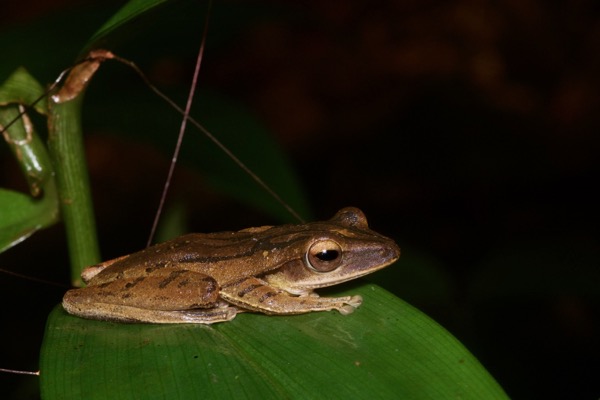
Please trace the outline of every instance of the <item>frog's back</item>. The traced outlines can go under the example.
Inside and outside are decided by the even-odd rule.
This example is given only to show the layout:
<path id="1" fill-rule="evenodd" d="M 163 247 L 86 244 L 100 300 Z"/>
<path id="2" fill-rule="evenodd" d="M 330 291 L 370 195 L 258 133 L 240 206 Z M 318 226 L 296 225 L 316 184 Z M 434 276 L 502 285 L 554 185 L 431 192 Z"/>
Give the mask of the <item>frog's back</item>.
<path id="1" fill-rule="evenodd" d="M 140 279 L 156 274 L 164 274 L 167 270 L 178 271 L 191 271 L 201 273 L 211 277 L 222 287 L 238 282 L 248 277 L 260 278 L 284 266 L 289 270 L 302 269 L 309 248 L 314 242 L 328 240 L 336 242 L 347 250 L 353 249 L 362 251 L 366 248 L 390 247 L 390 240 L 368 229 L 366 219 L 360 210 L 352 208 L 346 208 L 337 213 L 333 218 L 327 221 L 295 225 L 268 226 L 244 229 L 240 231 L 203 234 L 199 233 L 188 234 L 129 255 L 91 267 L 82 274 L 85 281 L 92 285 L 99 285 L 121 279 Z"/>
<path id="2" fill-rule="evenodd" d="M 86 281 L 94 285 L 125 278 L 136 278 L 149 275 L 154 271 L 167 268 L 177 268 L 188 269 L 209 274 L 216 266 L 224 261 L 236 259 L 245 253 L 251 252 L 255 242 L 250 233 L 246 234 L 242 232 L 221 232 L 212 234 L 193 233 L 181 236 L 175 239 L 155 245 L 135 253 L 102 263 L 96 266 L 90 267 Z"/>

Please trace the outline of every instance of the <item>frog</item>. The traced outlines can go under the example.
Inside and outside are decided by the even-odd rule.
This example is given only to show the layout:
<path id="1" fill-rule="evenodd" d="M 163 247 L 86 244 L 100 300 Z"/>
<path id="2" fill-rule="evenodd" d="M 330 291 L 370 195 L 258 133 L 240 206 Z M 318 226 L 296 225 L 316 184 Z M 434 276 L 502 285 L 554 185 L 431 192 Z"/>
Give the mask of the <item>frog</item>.
<path id="1" fill-rule="evenodd" d="M 352 313 L 363 302 L 360 295 L 337 297 L 321 297 L 315 290 L 362 277 L 394 263 L 400 257 L 400 248 L 393 240 L 370 229 L 364 213 L 356 207 L 346 207 L 337 212 L 331 219 L 318 222 L 247 228 L 242 230 L 213 233 L 190 233 L 131 254 L 100 263 L 82 270 L 82 279 L 88 286 L 69 290 L 64 294 L 62 305 L 68 313 L 82 318 L 131 323 L 172 324 L 181 323 L 210 324 L 232 320 L 239 313 L 252 312 L 270 315 L 290 315 L 335 310 L 344 315 Z"/>

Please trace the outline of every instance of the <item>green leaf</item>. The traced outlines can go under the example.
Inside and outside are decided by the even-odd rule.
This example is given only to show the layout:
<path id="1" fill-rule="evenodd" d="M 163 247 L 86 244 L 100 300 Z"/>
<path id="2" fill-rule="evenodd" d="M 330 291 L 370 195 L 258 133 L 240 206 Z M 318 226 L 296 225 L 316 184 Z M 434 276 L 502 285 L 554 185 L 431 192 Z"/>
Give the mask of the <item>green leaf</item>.
<path id="1" fill-rule="evenodd" d="M 357 287 L 342 294 L 362 294 L 364 304 L 353 315 L 343 316 L 335 312 L 315 313 L 296 316 L 268 316 L 257 314 L 241 314 L 230 322 L 208 326 L 198 325 L 132 325 L 84 320 L 66 314 L 60 306 L 51 313 L 41 353 L 41 389 L 43 398 L 83 398 L 87 399 L 126 398 L 250 398 L 360 398 L 423 399 L 455 398 L 466 399 L 507 399 L 505 393 L 475 358 L 447 331 L 420 312 L 379 287 L 370 284 Z"/>
<path id="2" fill-rule="evenodd" d="M 47 115 L 48 109 L 44 90 L 41 84 L 27 72 L 26 68 L 19 67 L 9 76 L 0 88 L 0 105 L 16 104 L 20 104 L 29 106 L 33 105 L 33 108 L 39 113 L 43 115 Z"/>
<path id="3" fill-rule="evenodd" d="M 0 252 L 12 247 L 26 238 L 36 231 L 52 224 L 58 220 L 58 195 L 51 162 L 45 146 L 37 134 L 32 123 L 26 115 L 21 115 L 22 104 L 31 104 L 43 94 L 43 90 L 40 84 L 21 67 L 15 71 L 0 87 L 0 128 L 2 132 L 2 136 L 13 154 L 29 186 L 31 196 L 10 190 L 0 189 Z M 36 109 L 41 113 L 46 113 L 44 101 L 36 104 Z"/>
<path id="4" fill-rule="evenodd" d="M 46 191 L 44 197 L 39 200 L 25 194 L 5 189 L 0 189 L 0 253 L 24 240 L 36 231 L 52 224 L 58 219 L 58 204 L 56 190 L 53 188 Z"/>
<path id="5" fill-rule="evenodd" d="M 173 3 L 173 0 L 130 0 L 107 21 L 100 28 L 90 39 L 84 49 L 101 46 L 108 35 L 112 34 L 116 30 L 124 28 L 131 31 L 132 26 L 132 22 L 140 17 L 153 13 L 160 7 L 169 2 Z"/>

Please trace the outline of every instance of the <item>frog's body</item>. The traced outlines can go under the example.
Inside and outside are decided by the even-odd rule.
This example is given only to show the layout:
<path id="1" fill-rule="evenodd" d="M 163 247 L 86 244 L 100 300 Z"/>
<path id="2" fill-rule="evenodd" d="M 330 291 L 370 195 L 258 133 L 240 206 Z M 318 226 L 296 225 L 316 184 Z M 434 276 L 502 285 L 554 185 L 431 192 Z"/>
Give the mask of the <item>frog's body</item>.
<path id="1" fill-rule="evenodd" d="M 393 263 L 401 255 L 398 246 L 390 239 L 368 229 L 366 218 L 359 209 L 345 208 L 337 213 L 331 220 L 298 225 L 251 228 L 239 231 L 205 234 L 189 234 L 151 247 L 144 250 L 87 268 L 81 275 L 88 287 L 68 291 L 63 298 L 63 306 L 69 313 L 86 318 L 132 322 L 165 323 L 212 323 L 230 320 L 239 312 L 254 311 L 269 314 L 293 314 L 336 309 L 345 315 L 351 312 L 363 301 L 359 296 L 332 298 L 319 297 L 312 289 L 329 286 L 360 277 Z"/>

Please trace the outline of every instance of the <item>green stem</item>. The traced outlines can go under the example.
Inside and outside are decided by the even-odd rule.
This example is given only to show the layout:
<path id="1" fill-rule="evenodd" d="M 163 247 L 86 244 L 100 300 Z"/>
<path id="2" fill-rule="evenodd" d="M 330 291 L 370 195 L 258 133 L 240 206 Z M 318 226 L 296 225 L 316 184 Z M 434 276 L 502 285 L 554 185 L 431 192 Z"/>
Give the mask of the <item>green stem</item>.
<path id="1" fill-rule="evenodd" d="M 88 175 L 84 149 L 81 122 L 81 108 L 83 97 L 83 92 L 71 100 L 60 103 L 51 102 L 49 120 L 49 136 L 48 143 L 51 156 L 54 162 L 59 192 L 62 216 L 65 226 L 71 263 L 71 275 L 72 283 L 76 286 L 82 286 L 80 274 L 84 267 L 100 262 L 100 258 Z"/>

